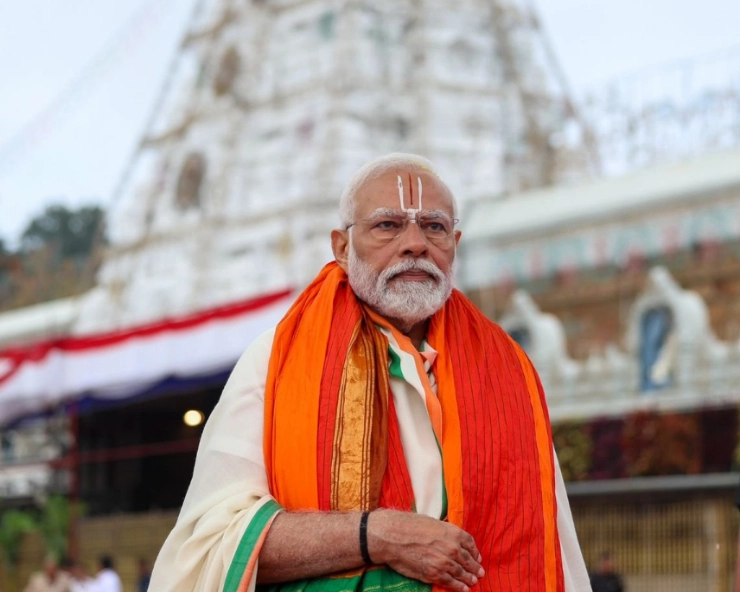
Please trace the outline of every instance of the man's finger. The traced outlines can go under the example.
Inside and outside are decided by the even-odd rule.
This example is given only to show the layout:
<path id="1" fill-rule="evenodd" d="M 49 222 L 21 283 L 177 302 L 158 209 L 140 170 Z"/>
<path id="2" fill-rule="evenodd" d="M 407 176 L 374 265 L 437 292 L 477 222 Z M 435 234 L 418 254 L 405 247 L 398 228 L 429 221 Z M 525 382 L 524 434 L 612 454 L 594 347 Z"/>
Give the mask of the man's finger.
<path id="1" fill-rule="evenodd" d="M 455 578 L 449 574 L 444 574 L 436 583 L 446 588 L 455 592 L 469 592 L 470 588 L 463 582 Z"/>
<path id="2" fill-rule="evenodd" d="M 467 580 L 465 581 L 471 585 L 477 583 L 478 578 L 482 577 L 485 573 L 482 567 L 478 561 L 474 560 L 467 550 L 460 548 L 456 558 L 458 562 L 467 573 L 476 580 L 472 584 Z"/>
<path id="3" fill-rule="evenodd" d="M 445 562 L 444 569 L 455 579 L 469 586 L 474 586 L 479 581 L 475 574 L 470 572 L 458 561 L 452 558 L 448 557 Z"/>
<path id="4" fill-rule="evenodd" d="M 478 550 L 473 537 L 469 533 L 463 532 L 460 543 L 463 549 L 467 551 L 472 558 L 475 558 L 479 568 L 474 572 L 477 577 L 481 577 L 486 573 L 480 565 L 482 561 L 482 555 Z"/>
<path id="5" fill-rule="evenodd" d="M 470 534 L 464 531 L 460 531 L 459 541 L 460 545 L 471 553 L 472 557 L 478 554 L 478 550 L 476 545 L 475 540 Z"/>

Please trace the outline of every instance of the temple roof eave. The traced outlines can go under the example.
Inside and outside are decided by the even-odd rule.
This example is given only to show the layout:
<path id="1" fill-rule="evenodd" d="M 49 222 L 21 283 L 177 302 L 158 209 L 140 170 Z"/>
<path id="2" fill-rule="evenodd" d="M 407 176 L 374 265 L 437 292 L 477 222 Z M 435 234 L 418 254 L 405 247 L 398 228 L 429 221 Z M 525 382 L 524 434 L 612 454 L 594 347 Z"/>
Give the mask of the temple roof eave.
<path id="1" fill-rule="evenodd" d="M 0 313 L 0 348 L 8 346 L 19 346 L 56 336 L 68 335 L 76 318 L 79 307 L 79 297 L 69 297 L 25 307 Z"/>
<path id="2" fill-rule="evenodd" d="M 462 228 L 467 243 L 489 240 L 502 241 L 523 239 L 573 227 L 614 220 L 626 216 L 683 204 L 740 187 L 740 150 L 730 150 L 683 162 L 641 170 L 623 177 L 594 180 L 584 184 L 556 186 L 498 198 L 484 198 L 468 202 L 462 213 Z"/>

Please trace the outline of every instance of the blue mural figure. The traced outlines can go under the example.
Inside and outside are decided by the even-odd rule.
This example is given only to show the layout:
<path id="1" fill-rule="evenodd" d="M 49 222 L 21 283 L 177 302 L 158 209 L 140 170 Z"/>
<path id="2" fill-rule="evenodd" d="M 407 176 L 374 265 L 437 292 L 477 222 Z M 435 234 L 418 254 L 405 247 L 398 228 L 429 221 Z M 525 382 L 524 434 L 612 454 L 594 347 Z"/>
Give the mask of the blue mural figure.
<path id="1" fill-rule="evenodd" d="M 529 330 L 525 327 L 516 327 L 508 332 L 509 336 L 525 350 L 525 352 L 529 352 L 529 349 L 531 345 L 531 336 Z"/>
<path id="2" fill-rule="evenodd" d="M 640 343 L 639 348 L 640 370 L 640 387 L 642 391 L 652 391 L 661 389 L 670 385 L 672 381 L 671 371 L 672 361 L 671 357 L 673 321 L 673 316 L 671 311 L 666 305 L 649 309 L 642 316 L 640 326 Z"/>

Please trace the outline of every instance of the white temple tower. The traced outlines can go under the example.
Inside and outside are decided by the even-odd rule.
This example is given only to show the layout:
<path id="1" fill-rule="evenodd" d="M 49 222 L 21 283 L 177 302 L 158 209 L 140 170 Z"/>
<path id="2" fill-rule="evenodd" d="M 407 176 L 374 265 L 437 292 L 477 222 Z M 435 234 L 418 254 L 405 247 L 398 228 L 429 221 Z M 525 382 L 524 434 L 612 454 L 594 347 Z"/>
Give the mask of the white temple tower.
<path id="1" fill-rule="evenodd" d="M 199 4 L 176 57 L 147 132 L 125 176 L 109 219 L 110 248 L 99 274 L 97 287 L 85 297 L 74 332 L 81 333 L 104 331 L 182 315 L 305 284 L 330 257 L 328 233 L 337 223 L 336 204 L 343 185 L 362 162 L 391 150 L 421 153 L 434 161 L 460 201 L 547 184 L 556 180 L 559 154 L 553 146 L 553 135 L 565 128 L 565 102 L 534 11 L 526 0 L 204 0 Z"/>

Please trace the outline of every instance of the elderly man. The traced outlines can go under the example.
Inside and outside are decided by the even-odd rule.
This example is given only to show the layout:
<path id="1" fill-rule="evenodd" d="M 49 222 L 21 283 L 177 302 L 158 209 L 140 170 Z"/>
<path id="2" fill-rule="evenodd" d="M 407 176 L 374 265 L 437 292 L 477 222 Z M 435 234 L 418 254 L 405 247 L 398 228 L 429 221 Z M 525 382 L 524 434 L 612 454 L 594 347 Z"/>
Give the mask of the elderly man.
<path id="1" fill-rule="evenodd" d="M 452 286 L 459 235 L 454 197 L 425 158 L 394 154 L 366 164 L 356 175 L 340 199 L 341 229 L 331 232 L 334 259 L 304 291 L 276 329 L 260 337 L 239 360 L 204 431 L 192 481 L 177 524 L 161 550 L 152 575 L 151 592 L 240 592 L 254 589 L 323 591 L 416 590 L 572 592 L 590 589 L 553 448 L 543 392 L 531 363 L 512 340 Z"/>

